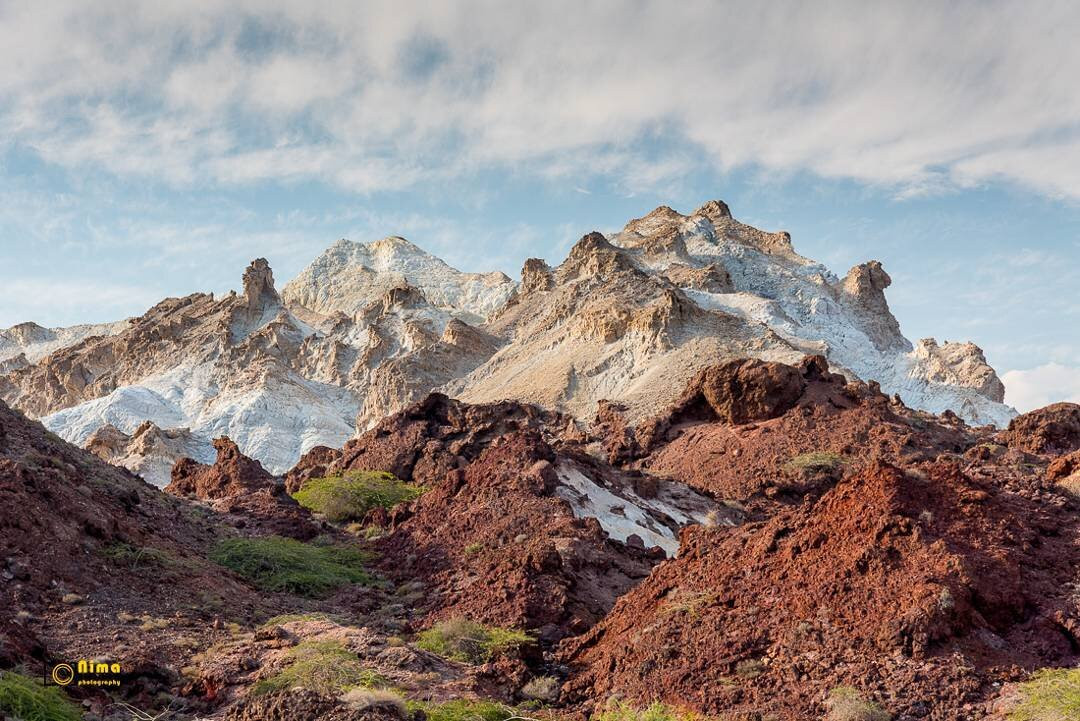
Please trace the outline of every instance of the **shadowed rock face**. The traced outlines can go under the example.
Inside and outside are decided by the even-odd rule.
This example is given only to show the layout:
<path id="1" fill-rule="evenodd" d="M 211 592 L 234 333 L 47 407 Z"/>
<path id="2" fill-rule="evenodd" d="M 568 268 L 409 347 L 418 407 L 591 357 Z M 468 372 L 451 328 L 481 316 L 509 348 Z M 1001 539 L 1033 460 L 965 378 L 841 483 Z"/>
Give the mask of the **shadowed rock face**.
<path id="1" fill-rule="evenodd" d="M 250 525 L 266 532 L 306 540 L 318 535 L 320 529 L 307 510 L 301 507 L 287 494 L 283 485 L 263 468 L 260 463 L 243 455 L 235 443 L 225 436 L 214 441 L 218 459 L 211 465 L 202 464 L 189 458 L 179 459 L 172 470 L 172 481 L 163 491 L 173 495 L 213 502 L 212 507 L 219 511 L 234 514 L 242 518 L 244 526 Z"/>

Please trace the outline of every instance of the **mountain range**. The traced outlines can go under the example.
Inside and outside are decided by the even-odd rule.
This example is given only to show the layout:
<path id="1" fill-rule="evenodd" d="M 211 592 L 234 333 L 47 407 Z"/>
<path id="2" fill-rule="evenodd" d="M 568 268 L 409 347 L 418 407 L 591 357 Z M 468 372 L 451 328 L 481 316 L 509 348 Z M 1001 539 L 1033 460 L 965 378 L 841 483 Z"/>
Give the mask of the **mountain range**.
<path id="1" fill-rule="evenodd" d="M 163 487 L 177 458 L 214 461 L 213 439 L 224 435 L 273 473 L 283 473 L 315 446 L 339 447 L 383 418 L 436 391 L 474 404 L 510 399 L 555 409 L 586 423 L 608 402 L 633 423 L 666 409 L 699 371 L 734 357 L 793 363 L 808 355 L 824 355 L 835 372 L 877 385 L 912 408 L 938 413 L 950 411 L 971 424 L 1005 426 L 1016 413 L 1004 403 L 1004 387 L 977 345 L 906 339 L 885 298 L 891 279 L 877 260 L 856 265 L 842 278 L 796 252 L 788 232 L 764 232 L 735 220 L 725 203 L 712 200 L 687 216 L 663 205 L 608 236 L 594 231 L 583 236 L 556 267 L 540 259 L 526 260 L 518 282 L 501 273 L 461 273 L 402 237 L 390 237 L 367 244 L 340 239 L 279 290 L 266 259 L 255 259 L 242 274 L 242 291 L 219 297 L 204 293 L 163 300 L 139 317 L 102 324 L 50 329 L 28 322 L 0 331 L 0 398 L 64 438 Z"/>

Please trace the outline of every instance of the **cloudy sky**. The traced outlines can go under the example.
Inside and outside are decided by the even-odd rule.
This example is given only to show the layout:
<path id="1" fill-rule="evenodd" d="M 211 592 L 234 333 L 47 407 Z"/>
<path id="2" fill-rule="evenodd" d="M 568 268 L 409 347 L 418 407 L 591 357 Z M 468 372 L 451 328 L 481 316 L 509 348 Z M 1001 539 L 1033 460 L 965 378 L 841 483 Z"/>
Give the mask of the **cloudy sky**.
<path id="1" fill-rule="evenodd" d="M 726 199 L 737 217 L 765 229 L 789 229 L 798 250 L 842 274 L 854 263 L 877 257 L 895 279 L 888 298 L 908 337 L 977 341 L 1007 382 L 1008 400 L 1022 409 L 1080 396 L 1080 48 L 1080 5 L 1067 2 L 1022 3 L 580 2 L 337 2 L 0 2 L 0 328 L 29 319 L 48 325 L 110 320 L 139 313 L 162 296 L 233 288 L 248 260 L 265 255 L 282 284 L 334 240 L 403 235 L 464 270 L 501 269 L 514 277 L 530 255 L 558 262 L 575 239 L 589 230 L 611 231 L 662 203 L 688 212 L 710 198 Z"/>

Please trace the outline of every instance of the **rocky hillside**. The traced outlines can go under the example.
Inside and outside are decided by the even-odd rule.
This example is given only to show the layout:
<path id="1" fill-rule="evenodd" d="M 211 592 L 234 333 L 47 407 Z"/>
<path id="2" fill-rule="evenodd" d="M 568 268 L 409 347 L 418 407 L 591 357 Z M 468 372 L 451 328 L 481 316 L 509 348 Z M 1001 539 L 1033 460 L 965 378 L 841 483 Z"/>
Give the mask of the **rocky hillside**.
<path id="1" fill-rule="evenodd" d="M 243 292 L 218 298 L 202 293 L 164 300 L 141 317 L 107 326 L 52 331 L 25 324 L 0 334 L 0 397 L 70 440 L 163 484 L 172 461 L 183 454 L 208 463 L 214 455 L 210 440 L 224 434 L 273 472 L 283 472 L 315 445 L 337 446 L 435 389 L 471 402 L 525 401 L 568 412 L 579 421 L 594 416 L 602 401 L 619 402 L 632 422 L 660 413 L 702 368 L 736 356 L 795 363 L 806 354 L 821 354 L 845 376 L 874 382 L 912 407 L 939 413 L 949 409 L 971 423 L 1005 425 L 1014 413 L 1002 404 L 1004 387 L 977 347 L 968 343 L 908 342 L 889 310 L 884 293 L 891 279 L 875 260 L 855 267 L 843 279 L 795 252 L 788 233 L 767 233 L 737 222 L 723 202 L 712 201 L 688 216 L 662 206 L 609 237 L 594 232 L 583 237 L 556 268 L 537 258 L 527 261 L 517 284 L 500 273 L 461 273 L 400 237 L 364 244 L 339 241 L 278 293 L 266 260 L 256 260 L 243 274 Z"/>
<path id="2" fill-rule="evenodd" d="M 47 661 L 87 657 L 120 658 L 130 673 L 119 689 L 73 688 L 54 692 L 72 719 L 287 720 L 625 719 L 938 720 L 1005 721 L 1021 706 L 1056 720 L 1080 686 L 1080 606 L 1074 571 L 1080 560 L 1080 405 L 1058 404 L 1018 417 L 1004 430 L 966 425 L 956 414 L 913 410 L 875 384 L 845 378 L 818 355 L 792 365 L 741 357 L 700 369 L 661 412 L 638 421 L 630 406 L 606 401 L 586 424 L 561 411 L 512 401 L 472 405 L 435 392 L 388 416 L 341 447 L 313 447 L 283 476 L 274 476 L 226 437 L 215 438 L 212 463 L 184 457 L 173 466 L 164 492 L 62 440 L 0 402 L 0 684 Z M 151 448 L 179 439 L 148 426 L 134 435 Z M 119 430 L 100 433 L 94 449 L 106 454 Z M 0 695 L 0 713 L 11 713 L 10 696 Z"/>

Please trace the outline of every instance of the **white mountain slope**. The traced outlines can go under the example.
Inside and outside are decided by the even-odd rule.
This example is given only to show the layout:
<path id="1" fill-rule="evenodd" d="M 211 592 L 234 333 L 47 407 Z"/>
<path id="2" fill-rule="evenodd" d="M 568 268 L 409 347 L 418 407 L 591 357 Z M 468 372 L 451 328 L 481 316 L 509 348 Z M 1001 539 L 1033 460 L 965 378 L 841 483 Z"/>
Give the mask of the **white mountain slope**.
<path id="1" fill-rule="evenodd" d="M 282 289 L 282 297 L 288 304 L 302 306 L 325 315 L 339 311 L 348 314 L 356 313 L 392 288 L 408 285 L 421 291 L 429 303 L 473 324 L 481 323 L 502 307 L 517 285 L 501 271 L 481 274 L 460 272 L 401 237 L 389 237 L 367 244 L 339 240 Z"/>
<path id="2" fill-rule="evenodd" d="M 84 331 L 27 328 L 0 338 L 0 348 L 30 355 L 0 372 L 0 397 L 76 444 L 92 440 L 97 452 L 162 484 L 172 455 L 213 456 L 209 440 L 225 433 L 274 472 L 283 472 L 313 445 L 339 446 L 356 432 L 436 388 L 473 402 L 512 398 L 564 409 L 582 418 L 592 417 L 599 399 L 620 401 L 636 421 L 668 405 L 698 369 L 738 355 L 793 362 L 807 353 L 824 353 L 835 368 L 899 394 L 908 405 L 937 412 L 950 408 L 971 422 L 1005 424 L 1015 412 L 1002 404 L 1003 386 L 977 346 L 924 340 L 913 346 L 902 334 L 884 299 L 890 278 L 876 261 L 856 266 L 843 279 L 794 252 L 787 233 L 766 233 L 734 221 L 725 205 L 714 200 L 687 217 L 662 206 L 608 238 L 594 232 L 584 237 L 556 269 L 536 259 L 525 262 L 520 285 L 500 273 L 464 274 L 399 237 L 363 244 L 338 241 L 278 294 L 266 260 L 255 261 L 244 274 L 244 292 L 217 299 L 204 293 L 161 302 L 141 317 Z"/>

